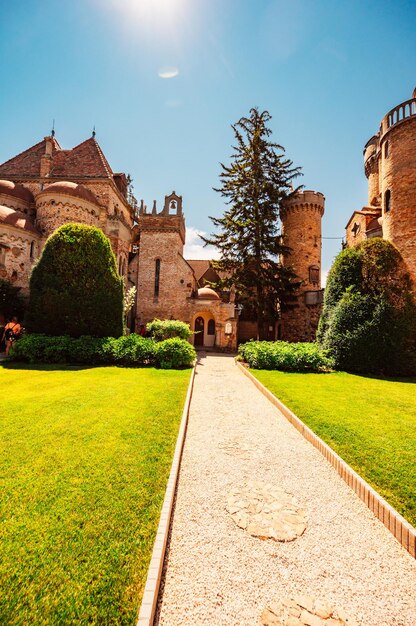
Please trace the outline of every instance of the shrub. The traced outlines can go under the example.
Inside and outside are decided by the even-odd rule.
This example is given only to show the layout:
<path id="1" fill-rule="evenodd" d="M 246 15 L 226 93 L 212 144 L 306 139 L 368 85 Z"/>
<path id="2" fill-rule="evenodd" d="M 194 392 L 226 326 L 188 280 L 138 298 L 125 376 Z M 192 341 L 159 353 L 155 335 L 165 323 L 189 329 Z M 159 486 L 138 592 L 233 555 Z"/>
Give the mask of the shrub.
<path id="1" fill-rule="evenodd" d="M 175 369 L 188 367 L 192 366 L 196 358 L 196 352 L 194 347 L 186 340 L 174 337 L 155 344 L 155 354 L 156 362 L 162 369 Z"/>
<path id="2" fill-rule="evenodd" d="M 193 334 L 188 323 L 177 320 L 162 320 L 156 319 L 146 325 L 146 331 L 157 341 L 161 341 L 165 339 L 176 337 L 186 340 Z"/>
<path id="3" fill-rule="evenodd" d="M 11 352 L 11 358 L 16 361 L 52 363 L 102 364 L 145 365 L 154 363 L 154 341 L 134 334 L 127 337 L 114 338 L 110 337 L 104 338 L 85 336 L 78 338 L 72 338 L 68 336 L 55 337 L 37 334 L 24 336 L 16 342 Z"/>
<path id="4" fill-rule="evenodd" d="M 12 360 L 33 363 L 68 363 L 92 365 L 105 364 L 113 364 L 127 366 L 157 365 L 164 369 L 174 369 L 192 366 L 196 356 L 195 349 L 185 340 L 173 338 L 159 342 L 133 334 L 116 338 L 109 337 L 101 338 L 86 336 L 75 338 L 64 336 L 57 337 L 38 334 L 32 334 L 21 337 L 14 345 L 10 354 Z"/>
<path id="5" fill-rule="evenodd" d="M 296 372 L 313 372 L 326 371 L 332 367 L 333 362 L 317 343 L 290 343 L 282 341 L 273 342 L 261 341 L 251 341 L 239 346 L 239 353 L 251 368 L 257 369 L 278 370 Z"/>
<path id="6" fill-rule="evenodd" d="M 404 263 L 397 249 L 387 241 L 380 239 L 372 239 L 364 242 L 355 248 L 345 250 L 338 255 L 330 272 L 325 293 L 324 305 L 317 336 L 323 348 L 329 350 L 338 369 L 374 374 L 409 375 L 416 373 L 416 309 L 412 298 L 411 283 Z"/>
<path id="7" fill-rule="evenodd" d="M 67 335 L 74 337 L 89 335 L 97 337 L 120 336 L 123 332 L 123 280 L 118 274 L 114 255 L 109 240 L 100 229 L 80 224 L 66 224 L 56 230 L 47 241 L 41 256 L 33 269 L 30 280 L 30 300 L 28 316 L 28 329 L 32 332 L 58 336 Z"/>

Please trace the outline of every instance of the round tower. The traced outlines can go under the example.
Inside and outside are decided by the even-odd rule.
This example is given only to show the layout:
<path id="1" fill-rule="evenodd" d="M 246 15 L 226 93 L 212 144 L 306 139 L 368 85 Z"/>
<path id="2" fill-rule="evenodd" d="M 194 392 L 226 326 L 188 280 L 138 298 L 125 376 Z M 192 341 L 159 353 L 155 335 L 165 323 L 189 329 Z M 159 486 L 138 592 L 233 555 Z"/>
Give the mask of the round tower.
<path id="1" fill-rule="evenodd" d="M 292 195 L 285 203 L 281 211 L 281 215 L 283 242 L 290 250 L 290 254 L 282 259 L 283 264 L 292 268 L 299 279 L 300 285 L 296 295 L 296 300 L 287 310 L 282 312 L 281 338 L 290 341 L 307 341 L 315 339 L 316 331 L 320 316 L 322 300 L 321 279 L 321 250 L 322 246 L 321 229 L 321 223 L 324 212 L 325 198 L 321 192 L 306 190 Z"/>
<path id="2" fill-rule="evenodd" d="M 368 142 L 365 152 L 365 170 L 369 183 L 369 200 L 371 195 L 370 188 L 374 190 L 376 186 L 371 173 L 371 161 L 377 161 L 379 196 L 378 206 L 381 206 L 382 215 L 379 221 L 382 225 L 383 237 L 391 242 L 398 248 L 404 259 L 414 280 L 416 280 L 416 88 L 410 99 L 398 105 L 388 112 L 381 122 L 379 133 Z M 373 139 L 374 155 L 370 155 L 367 147 Z"/>

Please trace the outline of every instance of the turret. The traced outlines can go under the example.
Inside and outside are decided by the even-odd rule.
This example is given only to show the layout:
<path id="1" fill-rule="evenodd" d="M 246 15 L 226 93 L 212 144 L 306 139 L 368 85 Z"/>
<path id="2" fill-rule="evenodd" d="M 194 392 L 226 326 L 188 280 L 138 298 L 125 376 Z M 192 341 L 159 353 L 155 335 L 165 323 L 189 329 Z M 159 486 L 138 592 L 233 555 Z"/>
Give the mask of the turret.
<path id="1" fill-rule="evenodd" d="M 416 88 L 412 94 L 412 98 L 398 105 L 388 112 L 381 122 L 379 132 L 366 145 L 364 152 L 365 172 L 368 179 L 369 197 L 370 206 L 380 206 L 383 237 L 393 243 L 400 251 L 414 279 L 416 279 Z"/>
<path id="2" fill-rule="evenodd" d="M 325 198 L 322 193 L 308 190 L 294 194 L 288 198 L 281 211 L 283 243 L 290 248 L 290 254 L 283 258 L 283 264 L 292 268 L 300 281 L 300 285 L 293 308 L 282 313 L 281 338 L 291 341 L 308 340 L 314 339 L 320 314 L 322 301 L 321 278 L 321 223 L 324 212 Z"/>

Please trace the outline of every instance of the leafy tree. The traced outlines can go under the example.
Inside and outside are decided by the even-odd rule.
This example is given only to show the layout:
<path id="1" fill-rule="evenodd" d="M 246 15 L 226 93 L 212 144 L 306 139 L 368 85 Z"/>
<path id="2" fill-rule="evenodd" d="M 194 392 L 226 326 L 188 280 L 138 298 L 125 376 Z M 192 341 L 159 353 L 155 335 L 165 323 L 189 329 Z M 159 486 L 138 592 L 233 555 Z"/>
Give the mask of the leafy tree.
<path id="1" fill-rule="evenodd" d="M 365 373 L 404 375 L 416 373 L 416 309 L 412 296 L 411 282 L 405 265 L 397 249 L 389 242 L 378 238 L 365 241 L 356 247 L 342 251 L 337 257 L 329 273 L 325 295 L 323 310 L 319 324 L 317 336 L 322 346 L 330 350 L 337 368 Z"/>
<path id="2" fill-rule="evenodd" d="M 108 239 L 100 229 L 82 224 L 68 223 L 59 228 L 48 238 L 41 256 L 33 269 L 30 280 L 30 300 L 28 318 L 28 327 L 31 332 L 38 332 L 50 335 L 68 335 L 74 337 L 85 335 L 100 337 L 112 336 L 117 337 L 123 334 L 123 279 L 118 275 L 115 257 Z"/>
<path id="3" fill-rule="evenodd" d="M 258 337 L 263 337 L 266 325 L 278 319 L 280 310 L 299 285 L 292 270 L 282 265 L 281 258 L 290 251 L 283 244 L 280 234 L 279 214 L 283 202 L 293 191 L 292 180 L 300 175 L 300 168 L 294 167 L 292 161 L 284 156 L 284 148 L 270 140 L 271 131 L 267 124 L 272 118 L 267 111 L 259 112 L 258 108 L 251 108 L 249 117 L 243 117 L 233 126 L 236 142 L 229 167 L 221 163 L 221 186 L 215 190 L 225 198 L 229 207 L 221 218 L 210 217 L 219 232 L 203 239 L 206 244 L 214 245 L 221 252 L 221 260 L 213 262 L 213 268 L 225 275 L 215 286 L 225 290 L 235 286 L 237 299 L 244 304 L 245 310 L 257 321 Z"/>

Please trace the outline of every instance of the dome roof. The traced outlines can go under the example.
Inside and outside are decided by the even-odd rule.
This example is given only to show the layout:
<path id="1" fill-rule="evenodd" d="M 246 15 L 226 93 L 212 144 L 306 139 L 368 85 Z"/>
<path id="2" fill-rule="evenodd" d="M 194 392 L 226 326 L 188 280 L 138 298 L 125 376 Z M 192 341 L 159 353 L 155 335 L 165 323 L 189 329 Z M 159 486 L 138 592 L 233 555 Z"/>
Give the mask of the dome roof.
<path id="1" fill-rule="evenodd" d="M 198 290 L 198 299 L 215 300 L 219 300 L 220 298 L 218 294 L 211 288 L 207 287 L 203 287 L 199 289 Z"/>
<path id="2" fill-rule="evenodd" d="M 2 205 L 0 205 L 0 223 L 8 225 L 17 228 L 39 235 L 39 232 L 30 217 L 24 213 L 21 212 Z"/>
<path id="3" fill-rule="evenodd" d="M 83 186 L 79 184 L 73 182 L 67 181 L 59 181 L 49 185 L 43 189 L 42 194 L 50 193 L 57 194 L 63 194 L 72 196 L 80 198 L 88 201 L 94 204 L 98 205 L 98 201 L 94 195 L 90 190 Z"/>
<path id="4" fill-rule="evenodd" d="M 34 197 L 30 190 L 21 185 L 8 180 L 0 180 L 0 194 L 8 195 L 9 196 L 18 198 L 28 203 L 34 202 Z"/>

